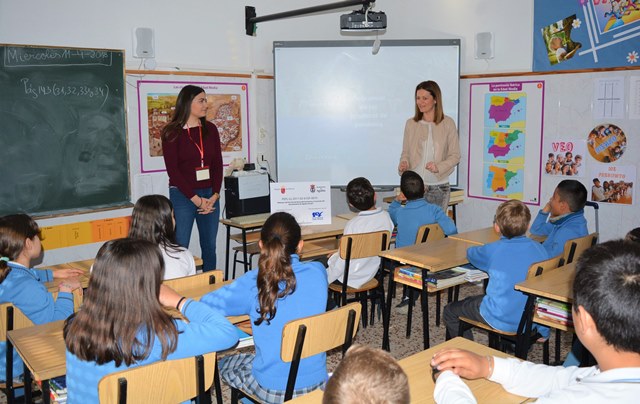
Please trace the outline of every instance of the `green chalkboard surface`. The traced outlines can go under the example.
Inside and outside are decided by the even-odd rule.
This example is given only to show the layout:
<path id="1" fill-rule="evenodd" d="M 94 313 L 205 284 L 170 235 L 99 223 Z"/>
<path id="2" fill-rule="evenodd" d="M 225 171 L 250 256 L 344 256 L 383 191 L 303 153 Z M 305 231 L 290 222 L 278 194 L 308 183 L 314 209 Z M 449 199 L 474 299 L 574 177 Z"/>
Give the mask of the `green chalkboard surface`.
<path id="1" fill-rule="evenodd" d="M 23 212 L 38 216 L 81 212 L 128 205 L 130 198 L 125 110 L 124 51 L 118 50 L 38 47 L 15 45 L 0 45 L 0 138 L 1 168 L 0 215 Z"/>

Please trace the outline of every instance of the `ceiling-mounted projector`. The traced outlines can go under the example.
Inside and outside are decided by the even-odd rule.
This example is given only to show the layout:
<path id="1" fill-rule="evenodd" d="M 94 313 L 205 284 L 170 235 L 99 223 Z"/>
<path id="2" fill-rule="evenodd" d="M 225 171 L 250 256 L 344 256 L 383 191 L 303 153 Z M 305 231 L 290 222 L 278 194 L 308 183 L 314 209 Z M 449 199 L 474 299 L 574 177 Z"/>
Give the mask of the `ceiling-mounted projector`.
<path id="1" fill-rule="evenodd" d="M 372 31 L 385 30 L 387 26 L 387 18 L 385 12 L 379 12 L 359 10 L 348 14 L 341 15 L 340 20 L 340 29 L 344 31 Z"/>

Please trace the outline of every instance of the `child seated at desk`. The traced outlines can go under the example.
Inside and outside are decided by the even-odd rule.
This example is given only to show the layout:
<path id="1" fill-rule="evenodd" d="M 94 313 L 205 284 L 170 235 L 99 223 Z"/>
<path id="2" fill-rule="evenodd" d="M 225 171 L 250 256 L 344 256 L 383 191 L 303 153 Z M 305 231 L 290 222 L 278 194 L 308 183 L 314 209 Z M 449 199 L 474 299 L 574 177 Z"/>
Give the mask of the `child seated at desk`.
<path id="1" fill-rule="evenodd" d="M 67 403 L 98 403 L 98 385 L 101 378 L 111 373 L 168 359 L 180 359 L 229 348 L 237 342 L 238 334 L 235 327 L 218 312 L 199 302 L 183 297 L 162 283 L 164 268 L 163 257 L 156 244 L 147 241 L 124 238 L 108 241 L 98 251 L 82 308 L 78 313 L 67 320 L 64 331 L 66 350 Z M 175 307 L 188 321 L 174 319 L 163 307 Z"/>
<path id="2" fill-rule="evenodd" d="M 283 327 L 289 321 L 325 312 L 328 290 L 326 272 L 321 263 L 315 261 L 301 262 L 298 255 L 303 246 L 300 227 L 293 216 L 283 211 L 270 216 L 263 225 L 260 235 L 260 256 L 257 269 L 246 273 L 232 283 L 202 297 L 201 301 L 211 307 L 221 310 L 227 315 L 249 315 L 251 320 L 255 347 L 255 355 L 241 353 L 224 357 L 219 363 L 220 375 L 227 384 L 246 393 L 251 394 L 264 402 L 283 402 L 290 365 L 282 361 L 280 355 Z M 323 386 L 327 380 L 326 355 L 322 353 L 301 360 L 293 397 L 302 395 Z"/>
<path id="3" fill-rule="evenodd" d="M 587 368 L 552 366 L 523 362 L 514 358 L 507 359 L 488 356 L 482 356 L 463 350 L 447 350 L 436 353 L 430 363 L 441 371 L 435 387 L 434 398 L 437 403 L 476 403 L 475 397 L 460 378 L 475 379 L 483 377 L 500 384 L 510 393 L 536 398 L 545 403 L 636 403 L 640 394 L 640 298 L 640 246 L 633 242 L 618 240 L 597 245 L 585 251 L 577 261 L 573 292 L 574 299 L 572 311 L 575 331 L 580 341 L 594 356 L 598 365 Z"/>
<path id="4" fill-rule="evenodd" d="M 31 217 L 25 214 L 14 214 L 0 218 L 0 303 L 11 303 L 36 325 L 42 324 L 64 319 L 73 313 L 74 305 L 73 290 L 81 287 L 80 282 L 74 277 L 80 275 L 84 272 L 78 269 L 40 270 L 31 267 L 31 261 L 41 256 L 42 252 L 39 226 Z M 56 300 L 42 283 L 52 281 L 56 278 L 68 278 L 58 286 L 58 296 Z M 0 343 L 0 379 L 4 380 L 6 373 L 6 341 Z M 13 378 L 23 375 L 24 368 L 20 356 L 13 350 Z"/>
<path id="5" fill-rule="evenodd" d="M 461 301 L 449 303 L 444 309 L 443 316 L 447 330 L 447 339 L 458 335 L 459 315 L 487 324 L 496 329 L 508 332 L 516 332 L 526 301 L 526 296 L 513 288 L 516 284 L 525 280 L 531 264 L 547 259 L 547 252 L 541 244 L 527 237 L 526 233 L 531 219 L 530 211 L 525 204 L 517 200 L 511 200 L 501 204 L 497 209 L 494 224 L 494 230 L 502 236 L 498 241 L 486 245 L 467 248 L 467 255 L 469 262 L 490 275 L 486 295 L 469 297 Z M 473 340 L 472 330 L 466 330 L 464 337 Z"/>
<path id="6" fill-rule="evenodd" d="M 350 404 L 369 403 L 410 404 L 410 392 L 407 375 L 389 352 L 363 345 L 352 345 L 336 369 L 327 383 L 323 397 L 322 404 Z"/>
<path id="7" fill-rule="evenodd" d="M 394 225 L 388 213 L 380 208 L 376 208 L 376 194 L 369 180 L 363 177 L 359 177 L 350 181 L 347 186 L 347 199 L 350 206 L 358 210 L 359 214 L 346 223 L 343 235 L 383 231 L 392 232 Z M 358 288 L 370 281 L 376 274 L 380 264 L 380 257 L 357 258 L 351 261 L 347 283 L 349 287 Z M 329 284 L 337 280 L 342 282 L 345 268 L 345 262 L 339 255 L 339 250 L 328 259 L 327 275 Z"/>
<path id="8" fill-rule="evenodd" d="M 531 234 L 537 236 L 547 236 L 542 244 L 547 251 L 549 259 L 563 253 L 566 241 L 588 235 L 587 223 L 584 214 L 584 209 L 587 199 L 587 190 L 583 184 L 575 180 L 563 180 L 557 186 L 552 197 L 542 210 L 540 210 L 531 227 Z"/>
<path id="9" fill-rule="evenodd" d="M 440 206 L 429 203 L 424 198 L 425 187 L 422 177 L 413 171 L 406 171 L 402 173 L 400 185 L 401 192 L 391 204 L 388 211 L 393 222 L 397 227 L 397 232 L 395 246 L 398 248 L 415 244 L 418 231 L 422 225 L 438 223 L 446 235 L 457 234 L 457 229 L 454 223 L 442 209 Z M 407 306 L 409 302 L 405 286 L 402 300 L 397 307 L 400 309 Z M 403 208 L 401 202 L 406 199 L 406 204 Z M 401 311 L 407 310 L 406 308 Z"/>
<path id="10" fill-rule="evenodd" d="M 147 195 L 138 199 L 132 211 L 132 221 L 128 236 L 131 238 L 147 240 L 158 245 L 164 258 L 165 268 L 163 279 L 172 279 L 197 274 L 193 254 L 187 249 L 177 244 L 175 236 L 175 219 L 173 206 L 170 200 L 162 195 Z"/>

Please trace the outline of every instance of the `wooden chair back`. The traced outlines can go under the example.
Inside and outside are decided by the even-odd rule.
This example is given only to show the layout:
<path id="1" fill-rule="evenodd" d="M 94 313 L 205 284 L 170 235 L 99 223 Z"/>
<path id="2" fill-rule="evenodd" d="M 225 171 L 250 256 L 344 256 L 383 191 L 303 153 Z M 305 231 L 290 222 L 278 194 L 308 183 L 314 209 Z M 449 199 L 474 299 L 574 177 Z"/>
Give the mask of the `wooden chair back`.
<path id="1" fill-rule="evenodd" d="M 13 384 L 13 365 L 14 351 L 13 346 L 7 338 L 7 332 L 13 330 L 31 327 L 35 325 L 21 311 L 11 303 L 2 303 L 0 306 L 0 342 L 6 342 L 5 357 L 5 374 L 0 376 L 6 382 L 0 383 L 0 388 L 5 392 L 8 403 L 13 403 L 15 396 L 15 389 L 24 385 L 22 384 Z"/>
<path id="2" fill-rule="evenodd" d="M 342 236 L 340 243 L 340 257 L 346 261 L 353 259 L 365 258 L 379 255 L 381 251 L 387 250 L 390 237 L 390 232 L 386 231 L 377 231 L 375 232 L 352 234 Z"/>
<path id="3" fill-rule="evenodd" d="M 597 243 L 598 234 L 599 233 L 595 232 L 585 236 L 569 240 L 565 243 L 564 248 L 563 256 L 564 260 L 564 264 L 568 264 L 578 259 L 581 254 L 586 250 Z"/>
<path id="4" fill-rule="evenodd" d="M 433 241 L 445 238 L 445 234 L 441 227 L 436 223 L 432 224 L 426 224 L 419 227 L 416 237 L 416 244 L 424 243 L 428 241 Z"/>
<path id="5" fill-rule="evenodd" d="M 212 271 L 204 272 L 189 276 L 171 279 L 163 281 L 163 284 L 168 286 L 178 292 L 193 289 L 204 286 L 223 282 L 224 279 L 223 270 L 214 270 Z"/>
<path id="6" fill-rule="evenodd" d="M 281 359 L 285 362 L 291 362 L 290 369 L 284 401 L 292 398 L 300 360 L 342 346 L 343 355 L 351 344 L 356 333 L 361 314 L 362 306 L 359 302 L 354 302 L 333 310 L 317 315 L 291 321 L 284 325 L 281 352 Z"/>
<path id="7" fill-rule="evenodd" d="M 113 373 L 102 378 L 98 386 L 99 399 L 101 404 L 140 403 L 172 404 L 191 400 L 194 396 L 203 398 L 213 384 L 216 365 L 216 352 L 182 359 L 162 361 Z"/>
<path id="8" fill-rule="evenodd" d="M 530 279 L 537 276 L 541 275 L 542 273 L 550 271 L 559 267 L 563 265 L 563 255 L 558 255 L 558 256 L 545 260 L 534 263 L 530 266 L 527 274 L 526 279 Z"/>

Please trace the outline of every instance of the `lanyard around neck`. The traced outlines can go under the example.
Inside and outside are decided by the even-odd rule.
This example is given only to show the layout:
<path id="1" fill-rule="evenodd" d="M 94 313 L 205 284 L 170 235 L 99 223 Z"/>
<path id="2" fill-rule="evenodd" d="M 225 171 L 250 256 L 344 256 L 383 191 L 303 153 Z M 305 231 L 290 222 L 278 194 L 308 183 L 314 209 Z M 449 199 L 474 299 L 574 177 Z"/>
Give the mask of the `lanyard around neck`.
<path id="1" fill-rule="evenodd" d="M 200 140 L 200 146 L 199 144 L 195 142 L 190 133 L 190 129 L 187 125 L 188 136 L 189 138 L 199 151 L 201 159 L 201 167 L 204 167 L 204 150 L 203 146 L 202 127 L 198 126 L 199 130 Z"/>

